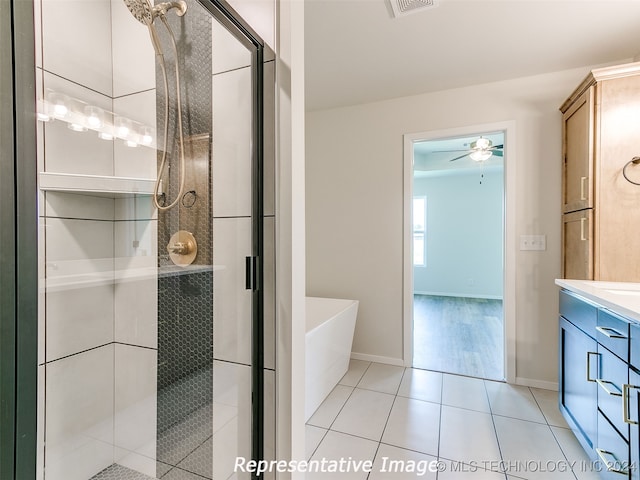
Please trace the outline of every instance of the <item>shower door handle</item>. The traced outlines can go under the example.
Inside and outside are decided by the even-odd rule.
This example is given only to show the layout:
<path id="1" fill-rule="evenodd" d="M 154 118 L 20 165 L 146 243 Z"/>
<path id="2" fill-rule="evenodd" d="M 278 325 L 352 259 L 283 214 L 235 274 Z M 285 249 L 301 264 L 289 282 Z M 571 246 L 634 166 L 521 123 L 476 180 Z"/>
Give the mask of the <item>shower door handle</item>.
<path id="1" fill-rule="evenodd" d="M 257 264 L 257 257 L 252 256 L 248 256 L 245 260 L 245 283 L 246 289 L 254 291 L 258 289 Z"/>

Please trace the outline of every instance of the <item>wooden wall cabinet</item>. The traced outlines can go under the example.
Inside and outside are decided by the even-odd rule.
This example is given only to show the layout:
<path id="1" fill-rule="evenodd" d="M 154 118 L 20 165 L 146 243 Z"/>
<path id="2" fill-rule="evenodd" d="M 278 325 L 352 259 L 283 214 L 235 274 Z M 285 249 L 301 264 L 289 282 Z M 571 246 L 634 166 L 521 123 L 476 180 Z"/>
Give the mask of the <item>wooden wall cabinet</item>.
<path id="1" fill-rule="evenodd" d="M 640 186 L 628 182 L 623 175 L 623 168 L 633 158 L 640 155 L 640 62 L 593 70 L 560 108 L 563 114 L 563 247 L 562 278 L 590 280 L 640 282 Z M 631 165 L 627 171 L 631 179 L 640 183 L 640 165 Z"/>

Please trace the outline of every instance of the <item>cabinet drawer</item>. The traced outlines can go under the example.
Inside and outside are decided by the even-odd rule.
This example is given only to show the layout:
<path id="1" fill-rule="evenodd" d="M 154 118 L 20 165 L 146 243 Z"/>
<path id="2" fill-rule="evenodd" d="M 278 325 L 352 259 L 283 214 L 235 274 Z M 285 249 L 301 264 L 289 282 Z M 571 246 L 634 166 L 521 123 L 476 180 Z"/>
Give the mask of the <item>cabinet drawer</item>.
<path id="1" fill-rule="evenodd" d="M 560 290 L 559 307 L 561 315 L 593 338 L 595 338 L 595 328 L 597 324 L 597 307 L 583 299 L 565 290 Z"/>
<path id="2" fill-rule="evenodd" d="M 597 317 L 596 336 L 597 341 L 625 361 L 628 361 L 629 349 L 629 322 L 613 313 L 604 309 L 599 309 Z"/>
<path id="3" fill-rule="evenodd" d="M 602 414 L 599 411 L 598 418 L 598 425 L 597 446 L 596 451 L 603 464 L 603 469 L 600 474 L 602 479 L 620 480 L 629 476 L 629 466 L 630 462 L 629 457 L 629 445 L 618 433 Z"/>
<path id="4" fill-rule="evenodd" d="M 624 421 L 623 414 L 623 401 L 622 393 L 624 384 L 628 383 L 628 364 L 620 359 L 601 345 L 598 345 L 598 353 L 600 364 L 596 381 L 598 385 L 597 402 L 599 409 L 628 441 L 629 435 L 629 425 Z"/>

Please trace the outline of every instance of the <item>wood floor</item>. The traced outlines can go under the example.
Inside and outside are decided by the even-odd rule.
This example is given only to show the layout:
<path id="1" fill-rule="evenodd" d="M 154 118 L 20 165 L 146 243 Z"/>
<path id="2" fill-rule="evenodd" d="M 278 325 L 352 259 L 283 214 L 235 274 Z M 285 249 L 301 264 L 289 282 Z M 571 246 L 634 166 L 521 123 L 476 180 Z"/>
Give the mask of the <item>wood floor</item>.
<path id="1" fill-rule="evenodd" d="M 496 380 L 504 380 L 504 340 L 502 300 L 496 300 L 436 296 L 414 295 L 414 324 L 413 367 Z"/>

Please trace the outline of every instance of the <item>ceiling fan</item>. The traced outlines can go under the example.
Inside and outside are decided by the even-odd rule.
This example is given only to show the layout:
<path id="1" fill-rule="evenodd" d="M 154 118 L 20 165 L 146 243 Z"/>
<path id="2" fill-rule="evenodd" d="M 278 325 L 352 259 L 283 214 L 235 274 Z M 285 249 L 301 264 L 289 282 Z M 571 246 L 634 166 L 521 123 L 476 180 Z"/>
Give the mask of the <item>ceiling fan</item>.
<path id="1" fill-rule="evenodd" d="M 470 150 L 457 150 L 441 151 L 444 152 L 466 152 L 463 154 L 448 161 L 452 162 L 468 156 L 473 160 L 479 162 L 485 161 L 493 155 L 503 157 L 503 149 L 504 145 L 499 145 L 493 146 L 492 140 L 481 137 L 470 144 Z"/>

